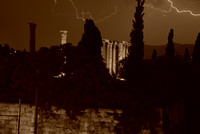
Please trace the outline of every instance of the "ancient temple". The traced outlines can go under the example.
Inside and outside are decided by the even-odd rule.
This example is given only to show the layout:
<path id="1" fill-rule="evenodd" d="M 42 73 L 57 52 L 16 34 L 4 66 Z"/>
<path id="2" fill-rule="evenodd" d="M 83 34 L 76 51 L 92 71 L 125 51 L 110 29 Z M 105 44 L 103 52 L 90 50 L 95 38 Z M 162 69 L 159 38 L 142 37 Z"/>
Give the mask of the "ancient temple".
<path id="1" fill-rule="evenodd" d="M 130 43 L 125 41 L 120 42 L 116 41 L 112 41 L 105 39 L 102 40 L 103 44 L 103 45 L 101 49 L 102 53 L 102 57 L 104 58 L 104 62 L 105 62 L 108 69 L 109 69 L 109 73 L 112 75 L 114 75 L 118 74 L 119 69 L 120 65 L 120 61 L 124 59 L 128 56 L 128 49 L 130 45 Z"/>
<path id="2" fill-rule="evenodd" d="M 103 45 L 101 49 L 101 53 L 107 68 L 109 69 L 109 73 L 112 75 L 117 75 L 119 70 L 120 70 L 120 61 L 124 59 L 128 56 L 128 51 L 130 44 L 131 46 L 130 42 L 124 41 L 120 42 L 116 41 L 112 41 L 107 39 L 102 39 Z M 61 37 L 61 44 L 66 44 L 67 42 L 67 30 L 62 30 L 60 31 Z"/>

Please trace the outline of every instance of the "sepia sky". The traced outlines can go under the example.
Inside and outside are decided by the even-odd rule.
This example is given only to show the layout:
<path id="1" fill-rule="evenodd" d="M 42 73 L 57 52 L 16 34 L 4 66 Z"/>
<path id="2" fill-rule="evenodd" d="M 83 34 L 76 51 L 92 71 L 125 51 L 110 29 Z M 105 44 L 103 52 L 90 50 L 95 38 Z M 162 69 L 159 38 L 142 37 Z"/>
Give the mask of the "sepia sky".
<path id="1" fill-rule="evenodd" d="M 132 21 L 135 10 L 136 3 L 135 0 L 0 0 L 0 43 L 4 44 L 5 43 L 16 49 L 25 49 L 29 50 L 29 27 L 27 23 L 32 22 L 37 23 L 36 36 L 36 41 L 37 49 L 42 46 L 47 47 L 60 44 L 60 30 L 68 30 L 68 41 L 76 45 L 81 38 L 83 31 L 84 19 L 92 17 L 101 32 L 102 38 L 120 41 L 124 40 L 129 41 L 130 39 L 129 34 L 132 27 Z M 167 43 L 167 37 L 171 28 L 173 28 L 175 33 L 174 40 L 175 42 L 185 44 L 194 44 L 198 33 L 200 32 L 200 0 L 171 0 L 172 4 L 169 0 L 146 0 L 144 23 L 145 26 L 144 31 L 144 38 L 145 44 L 154 45 L 163 45 Z M 182 10 L 188 10 L 181 13 Z"/>

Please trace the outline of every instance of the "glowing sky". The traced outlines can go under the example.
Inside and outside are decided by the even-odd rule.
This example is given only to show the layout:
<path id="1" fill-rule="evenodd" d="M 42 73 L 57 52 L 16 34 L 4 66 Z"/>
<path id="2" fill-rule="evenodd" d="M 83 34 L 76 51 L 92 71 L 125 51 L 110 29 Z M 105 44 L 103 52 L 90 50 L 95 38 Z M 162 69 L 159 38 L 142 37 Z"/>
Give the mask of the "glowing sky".
<path id="1" fill-rule="evenodd" d="M 16 49 L 21 49 L 26 48 L 28 51 L 29 37 L 29 31 L 28 22 L 33 22 L 37 23 L 37 49 L 42 46 L 50 47 L 52 45 L 59 45 L 60 41 L 60 37 L 59 30 L 68 30 L 68 42 L 72 42 L 74 46 L 80 40 L 83 32 L 84 18 L 88 18 L 92 17 L 98 23 L 96 24 L 100 30 L 103 38 L 120 41 L 125 40 L 129 41 L 130 39 L 129 35 L 132 27 L 132 21 L 135 10 L 135 0 L 63 0 L 0 0 L 0 43 L 7 43 Z M 194 44 L 198 33 L 200 32 L 200 15 L 200 0 L 171 0 L 172 4 L 169 0 L 146 0 L 145 13 L 144 19 L 145 23 L 144 33 L 145 39 L 144 37 L 145 44 L 154 45 L 163 45 L 167 43 L 167 37 L 171 28 L 174 28 L 175 35 L 173 41 L 184 44 Z M 187 11 L 187 13 L 178 13 L 183 10 Z"/>

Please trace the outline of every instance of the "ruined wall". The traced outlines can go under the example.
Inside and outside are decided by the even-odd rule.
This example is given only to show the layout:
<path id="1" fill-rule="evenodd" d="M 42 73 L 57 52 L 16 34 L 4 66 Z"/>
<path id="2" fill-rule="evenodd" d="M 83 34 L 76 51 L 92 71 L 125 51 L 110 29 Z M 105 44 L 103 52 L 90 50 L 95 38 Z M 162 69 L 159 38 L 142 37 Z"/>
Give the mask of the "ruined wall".
<path id="1" fill-rule="evenodd" d="M 38 114 L 38 134 L 115 134 L 115 129 L 113 128 L 117 125 L 118 121 L 114 119 L 114 113 L 116 113 L 120 115 L 121 111 L 119 110 L 115 111 L 107 109 L 100 109 L 96 110 L 90 109 L 85 110 L 81 116 L 77 117 L 77 120 L 73 120 L 68 117 L 65 113 L 65 110 L 59 109 L 61 110 L 56 110 L 56 108 L 53 108 L 53 115 L 48 118 L 45 118 L 46 114 L 43 110 L 39 109 Z M 17 134 L 18 132 L 18 122 L 19 106 L 18 104 L 0 103 L 0 134 Z M 22 104 L 21 107 L 20 128 L 20 134 L 33 134 L 34 132 L 34 123 L 35 107 L 26 104 Z"/>

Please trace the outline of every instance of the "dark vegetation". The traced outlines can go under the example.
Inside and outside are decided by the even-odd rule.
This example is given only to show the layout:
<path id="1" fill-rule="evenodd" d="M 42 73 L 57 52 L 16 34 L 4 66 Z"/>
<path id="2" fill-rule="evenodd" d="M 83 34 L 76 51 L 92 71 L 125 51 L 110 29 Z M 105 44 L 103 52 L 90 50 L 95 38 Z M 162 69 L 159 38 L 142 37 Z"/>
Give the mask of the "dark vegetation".
<path id="1" fill-rule="evenodd" d="M 138 4 L 134 15 L 133 28 L 130 34 L 131 42 L 131 46 L 129 49 L 129 56 L 123 62 L 124 66 L 121 70 L 120 75 L 127 81 L 121 81 L 110 75 L 103 61 L 101 54 L 101 50 L 102 42 L 101 33 L 92 20 L 87 19 L 84 26 L 84 32 L 81 40 L 76 47 L 69 43 L 63 45 L 47 48 L 43 47 L 33 55 L 25 51 L 14 50 L 7 45 L 0 45 L 0 102 L 16 102 L 20 97 L 23 103 L 34 104 L 35 98 L 35 90 L 38 89 L 38 105 L 42 107 L 49 107 L 53 105 L 67 110 L 68 114 L 75 115 L 80 114 L 80 111 L 88 107 L 95 108 L 100 108 L 123 109 L 123 114 L 118 119 L 120 122 L 116 129 L 118 133 L 134 134 L 139 132 L 143 129 L 150 129 L 153 134 L 156 126 L 152 124 L 153 120 L 151 112 L 154 107 L 163 109 L 163 128 L 166 133 L 190 133 L 199 131 L 198 124 L 200 118 L 198 106 L 199 106 L 199 92 L 200 86 L 199 82 L 200 70 L 200 34 L 197 36 L 192 56 L 186 47 L 184 56 L 176 55 L 173 42 L 174 30 L 171 28 L 168 38 L 168 43 L 165 50 L 165 56 L 158 56 L 155 49 L 152 53 L 152 59 L 144 59 L 144 53 L 143 30 L 144 26 L 143 21 L 144 0 L 137 0 Z M 178 123 L 173 120 L 173 116 L 169 115 L 169 111 L 173 111 L 175 105 L 179 104 L 179 102 L 183 102 L 179 105 L 185 113 L 178 119 Z M 183 103 L 185 107 L 181 107 Z"/>

